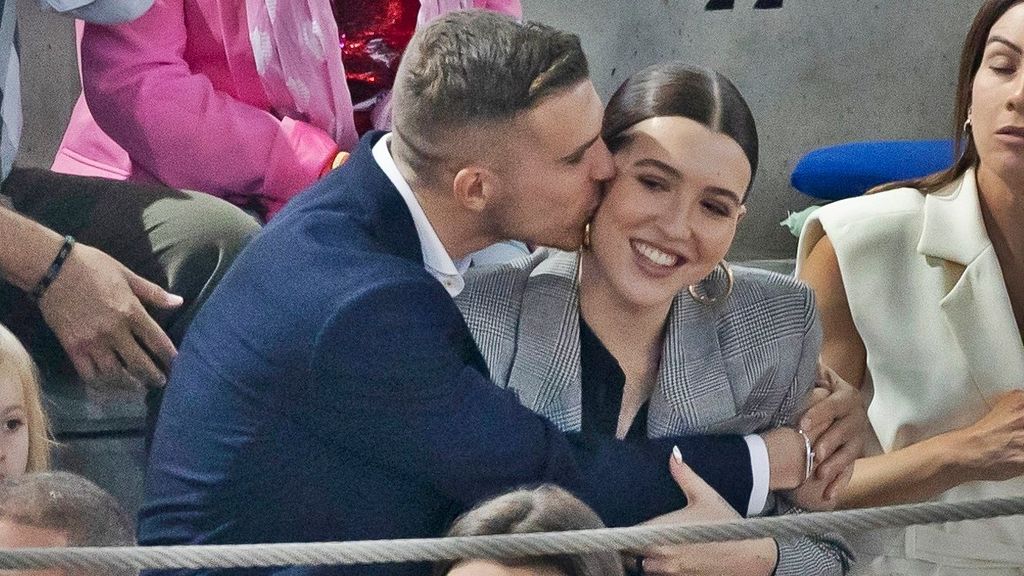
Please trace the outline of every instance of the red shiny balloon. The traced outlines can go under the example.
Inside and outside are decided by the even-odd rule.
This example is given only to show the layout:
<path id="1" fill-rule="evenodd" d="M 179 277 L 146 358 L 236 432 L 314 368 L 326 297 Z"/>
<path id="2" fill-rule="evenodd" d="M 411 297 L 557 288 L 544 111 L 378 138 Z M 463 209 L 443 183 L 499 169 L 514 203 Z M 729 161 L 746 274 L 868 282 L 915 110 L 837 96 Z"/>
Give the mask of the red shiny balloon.
<path id="1" fill-rule="evenodd" d="M 393 84 L 398 63 L 415 30 L 421 0 L 331 0 L 332 8 L 338 26 L 340 47 L 348 84 L 354 104 L 373 98 L 382 90 L 390 89 Z"/>

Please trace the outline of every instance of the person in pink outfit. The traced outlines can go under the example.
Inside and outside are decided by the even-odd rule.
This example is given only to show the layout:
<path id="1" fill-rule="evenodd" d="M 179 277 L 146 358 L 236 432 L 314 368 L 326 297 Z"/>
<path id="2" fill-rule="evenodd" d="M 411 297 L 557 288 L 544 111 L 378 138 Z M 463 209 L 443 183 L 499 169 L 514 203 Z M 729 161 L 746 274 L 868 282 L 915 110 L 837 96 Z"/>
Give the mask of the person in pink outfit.
<path id="1" fill-rule="evenodd" d="M 370 128 L 390 128 L 390 84 L 402 51 L 417 26 L 452 10 L 479 7 L 520 17 L 520 0 L 410 0 L 282 2 L 270 0 L 156 0 L 151 10 L 137 21 L 118 26 L 85 25 L 80 44 L 83 90 L 51 169 L 59 172 L 160 183 L 205 192 L 258 212 L 268 220 L 292 197 L 330 170 L 341 153 L 355 147 L 359 134 Z"/>

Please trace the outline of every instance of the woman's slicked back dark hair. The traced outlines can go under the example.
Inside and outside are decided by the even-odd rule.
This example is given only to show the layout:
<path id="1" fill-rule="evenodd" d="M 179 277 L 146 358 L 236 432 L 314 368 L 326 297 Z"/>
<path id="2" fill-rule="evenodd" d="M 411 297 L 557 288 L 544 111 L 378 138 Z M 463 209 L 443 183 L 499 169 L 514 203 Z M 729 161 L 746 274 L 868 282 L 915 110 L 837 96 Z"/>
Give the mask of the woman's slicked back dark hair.
<path id="1" fill-rule="evenodd" d="M 633 75 L 623 83 L 610 99 L 605 112 L 602 133 L 604 140 L 613 153 L 629 142 L 628 129 L 638 123 L 650 118 L 678 116 L 696 121 L 711 130 L 731 137 L 743 150 L 751 166 L 751 186 L 758 163 L 758 138 L 754 118 L 746 102 L 736 87 L 724 76 L 713 70 L 676 61 L 671 61 L 650 66 Z"/>

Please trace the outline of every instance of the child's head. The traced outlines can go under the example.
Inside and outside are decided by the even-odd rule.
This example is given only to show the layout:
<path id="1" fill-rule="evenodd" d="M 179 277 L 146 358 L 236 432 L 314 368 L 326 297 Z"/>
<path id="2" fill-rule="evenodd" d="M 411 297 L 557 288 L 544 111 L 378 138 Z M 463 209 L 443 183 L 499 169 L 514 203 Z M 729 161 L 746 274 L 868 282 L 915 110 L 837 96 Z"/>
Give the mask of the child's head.
<path id="1" fill-rule="evenodd" d="M 459 517 L 448 532 L 448 536 L 467 536 L 594 529 L 605 527 L 596 513 L 569 492 L 555 485 L 543 485 L 536 488 L 516 490 L 483 503 Z M 473 575 L 516 576 L 612 576 L 624 574 L 621 555 L 610 551 L 575 555 L 564 555 L 496 562 L 484 560 L 471 560 L 438 563 L 435 573 L 456 576 Z"/>
<path id="2" fill-rule="evenodd" d="M 49 465 L 49 449 L 48 426 L 42 406 L 39 374 L 28 352 L 8 329 L 0 323 L 0 476 L 7 477 L 18 476 L 27 472 L 45 471 Z"/>
<path id="3" fill-rule="evenodd" d="M 112 496 L 85 478 L 66 472 L 42 472 L 26 474 L 0 482 L 0 548 L 14 548 L 112 546 L 133 546 L 135 541 L 131 519 Z M 137 576 L 138 570 L 122 567 L 117 569 L 94 568 L 82 570 L 60 570 L 13 572 L 3 571 L 3 574 L 32 574 L 36 576 Z"/>

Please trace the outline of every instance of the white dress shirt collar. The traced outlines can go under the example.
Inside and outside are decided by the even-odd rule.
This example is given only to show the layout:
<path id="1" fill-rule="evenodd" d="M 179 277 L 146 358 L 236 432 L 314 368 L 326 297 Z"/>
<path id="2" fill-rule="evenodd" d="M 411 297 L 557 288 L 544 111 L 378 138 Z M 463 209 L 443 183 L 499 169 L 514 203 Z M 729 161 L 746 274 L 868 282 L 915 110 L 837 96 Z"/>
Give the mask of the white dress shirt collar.
<path id="1" fill-rule="evenodd" d="M 391 134 L 386 134 L 377 141 L 372 150 L 374 160 L 398 191 L 405 202 L 412 217 L 421 247 L 424 265 L 427 272 L 437 279 L 451 296 L 455 297 L 463 290 L 465 283 L 462 276 L 470 265 L 472 258 L 468 256 L 457 262 L 453 260 L 440 240 L 411 188 L 399 171 L 390 152 L 389 146 Z"/>

